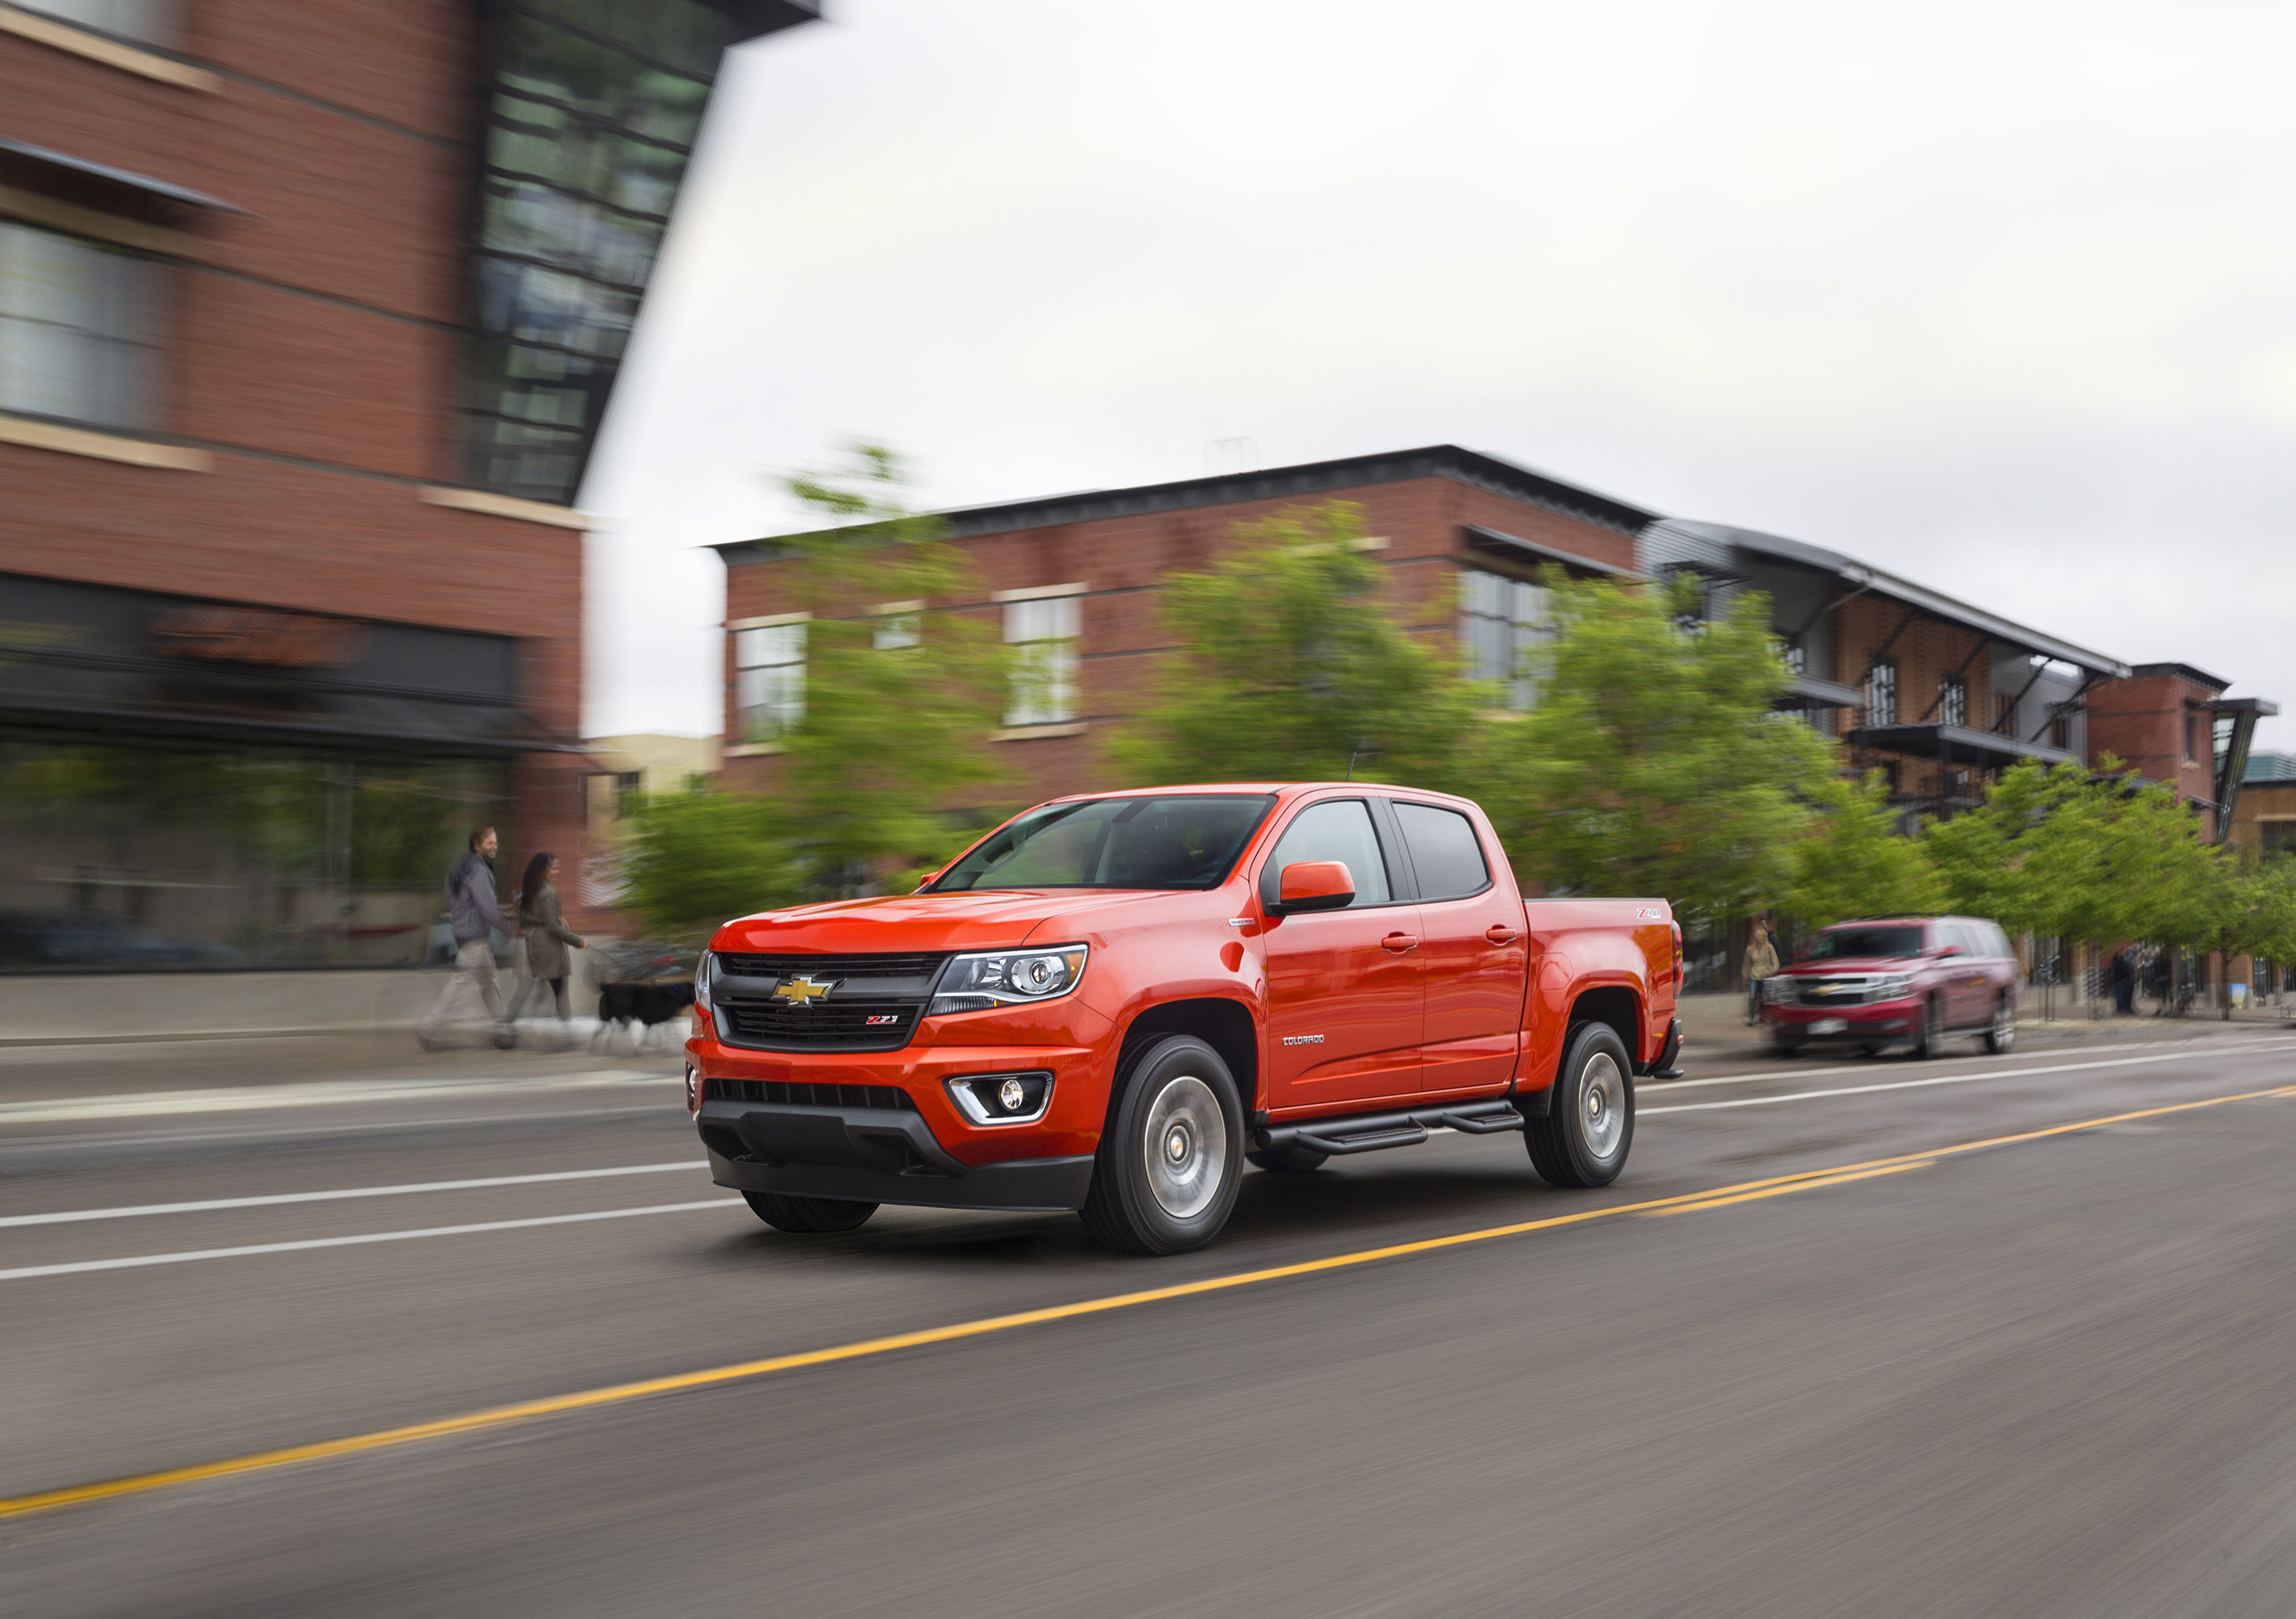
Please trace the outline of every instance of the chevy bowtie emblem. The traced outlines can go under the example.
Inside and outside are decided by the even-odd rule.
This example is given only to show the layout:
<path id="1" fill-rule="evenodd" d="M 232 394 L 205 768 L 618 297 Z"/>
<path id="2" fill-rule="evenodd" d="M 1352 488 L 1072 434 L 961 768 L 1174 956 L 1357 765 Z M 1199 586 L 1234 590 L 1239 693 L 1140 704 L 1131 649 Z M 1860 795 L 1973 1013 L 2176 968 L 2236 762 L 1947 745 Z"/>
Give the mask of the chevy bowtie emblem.
<path id="1" fill-rule="evenodd" d="M 804 1007 L 829 994 L 840 980 L 816 981 L 809 976 L 800 976 L 783 980 L 772 993 L 773 998 L 798 1007 Z"/>

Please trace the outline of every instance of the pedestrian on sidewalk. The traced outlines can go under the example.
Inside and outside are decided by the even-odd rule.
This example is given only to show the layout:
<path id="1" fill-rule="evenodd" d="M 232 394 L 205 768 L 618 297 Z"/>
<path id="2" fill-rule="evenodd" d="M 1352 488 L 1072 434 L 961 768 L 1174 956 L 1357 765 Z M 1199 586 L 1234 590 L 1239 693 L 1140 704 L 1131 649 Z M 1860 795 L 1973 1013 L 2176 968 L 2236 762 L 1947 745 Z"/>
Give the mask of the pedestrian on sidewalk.
<path id="1" fill-rule="evenodd" d="M 446 881 L 446 894 L 456 953 L 454 972 L 433 1007 L 415 1028 L 418 1040 L 426 1049 L 438 1049 L 444 1030 L 462 1017 L 463 1006 L 475 996 L 490 1021 L 499 1023 L 503 1011 L 491 941 L 501 918 L 492 860 L 500 845 L 496 829 L 486 826 L 472 833 L 467 851 L 452 868 Z"/>
<path id="2" fill-rule="evenodd" d="M 551 851 L 538 851 L 529 860 L 518 898 L 519 911 L 525 935 L 525 952 L 529 975 L 512 1001 L 504 1024 L 513 1039 L 516 1023 L 529 992 L 546 982 L 553 995 L 562 1034 L 570 1034 L 568 981 L 570 971 L 569 948 L 583 948 L 585 940 L 565 926 L 555 882 L 561 865 Z"/>
<path id="3" fill-rule="evenodd" d="M 2136 945 L 2130 944 L 2123 947 L 2113 955 L 2110 968 L 2110 982 L 2116 1015 L 2133 1015 L 2137 974 L 2135 960 Z"/>
<path id="4" fill-rule="evenodd" d="M 1744 970 L 1748 992 L 1747 1025 L 1753 1026 L 1760 1022 L 1763 982 L 1780 971 L 1780 958 L 1765 918 L 1758 916 L 1752 922 L 1751 938 L 1744 955 Z"/>

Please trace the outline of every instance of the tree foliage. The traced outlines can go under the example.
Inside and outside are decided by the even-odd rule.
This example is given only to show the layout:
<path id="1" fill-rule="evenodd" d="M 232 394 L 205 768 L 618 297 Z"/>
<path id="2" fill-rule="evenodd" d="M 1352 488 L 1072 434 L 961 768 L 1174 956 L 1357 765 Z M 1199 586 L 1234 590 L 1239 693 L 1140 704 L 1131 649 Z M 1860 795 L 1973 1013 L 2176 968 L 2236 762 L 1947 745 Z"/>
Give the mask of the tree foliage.
<path id="1" fill-rule="evenodd" d="M 1784 909 L 1804 926 L 1823 927 L 1849 917 L 1931 914 L 1944 908 L 1945 885 L 1924 842 L 1903 835 L 1882 772 L 1871 771 L 1861 783 L 1832 778 L 1820 785 L 1812 794 L 1818 814 L 1809 831 L 1792 846 L 1790 883 L 1781 900 Z"/>
<path id="2" fill-rule="evenodd" d="M 729 917 L 792 903 L 808 897 L 808 873 L 795 849 L 786 810 L 775 799 L 707 789 L 647 797 L 633 811 L 633 834 L 621 871 L 626 901 L 655 933 L 674 937 L 707 933 Z"/>
<path id="3" fill-rule="evenodd" d="M 1767 597 L 1747 592 L 1706 622 L 1691 622 L 1696 602 L 1689 581 L 1673 588 L 1571 581 L 1549 572 L 1554 637 L 1533 662 L 1538 705 L 1521 721 L 1496 727 L 1489 808 L 1520 876 L 1554 892 L 1663 895 L 1691 917 L 1718 919 L 1762 908 L 1792 889 L 1793 851 L 1833 770 L 1833 744 L 1772 704 L 1792 679 L 1768 630 Z"/>
<path id="4" fill-rule="evenodd" d="M 1117 773 L 1129 784 L 1341 778 L 1354 760 L 1356 778 L 1448 790 L 1470 786 L 1487 694 L 1460 677 L 1445 653 L 1417 639 L 1379 600 L 1386 571 L 1365 553 L 1362 509 L 1349 503 L 1333 502 L 1235 528 L 1236 547 L 1207 571 L 1175 573 L 1167 581 L 1163 624 L 1177 649 L 1159 662 L 1150 703 L 1106 751 Z"/>
<path id="5" fill-rule="evenodd" d="M 942 814 L 954 795 L 996 784 L 1004 775 L 987 736 L 1002 720 L 1011 663 L 994 622 L 961 613 L 922 612 L 914 605 L 975 594 L 968 559 L 942 541 L 942 521 L 911 510 L 901 497 L 905 478 L 896 456 L 880 447 L 857 446 L 847 467 L 788 479 L 788 491 L 839 525 L 785 539 L 781 585 L 793 609 L 807 612 L 803 714 L 773 738 L 786 752 L 775 788 L 792 847 L 816 895 L 843 895 L 939 862 L 953 834 Z"/>

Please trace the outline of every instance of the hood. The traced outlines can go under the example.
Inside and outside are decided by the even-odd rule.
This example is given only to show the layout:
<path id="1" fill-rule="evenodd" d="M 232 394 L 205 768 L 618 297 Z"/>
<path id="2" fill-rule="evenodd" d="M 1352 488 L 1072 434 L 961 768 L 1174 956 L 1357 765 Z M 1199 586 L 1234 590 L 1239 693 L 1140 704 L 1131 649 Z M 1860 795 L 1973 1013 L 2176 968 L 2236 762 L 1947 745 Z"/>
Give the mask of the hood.
<path id="1" fill-rule="evenodd" d="M 1012 949 L 1029 941 L 1032 933 L 1050 918 L 1080 918 L 1082 915 L 1184 899 L 1201 902 L 1209 897 L 1200 892 L 1019 889 L 870 898 L 802 906 L 737 919 L 723 925 L 712 940 L 712 949 L 757 952 L 902 953 Z"/>

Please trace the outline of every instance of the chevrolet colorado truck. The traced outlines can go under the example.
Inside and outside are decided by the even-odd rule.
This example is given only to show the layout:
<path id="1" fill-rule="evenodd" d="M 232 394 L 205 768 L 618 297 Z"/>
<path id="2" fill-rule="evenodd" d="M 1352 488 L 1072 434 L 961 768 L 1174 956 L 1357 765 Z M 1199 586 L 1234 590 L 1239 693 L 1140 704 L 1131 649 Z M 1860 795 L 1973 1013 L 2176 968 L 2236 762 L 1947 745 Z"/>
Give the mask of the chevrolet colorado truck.
<path id="1" fill-rule="evenodd" d="M 1078 1212 L 1095 1239 L 1123 1253 L 1176 1253 L 1210 1242 L 1230 1216 L 1245 1163 L 1278 1174 L 1309 1173 L 1334 1156 L 1423 1143 L 1433 1130 L 1523 1133 L 1537 1173 L 1555 1187 L 1600 1187 L 1621 1172 L 1634 1135 L 1634 1077 L 1670 1071 L 1680 1044 L 1681 934 L 1664 900 L 1523 900 L 1486 817 L 1471 801 L 1402 788 L 1329 783 L 1188 786 L 1059 798 L 990 832 L 909 894 L 810 905 L 742 917 L 718 929 L 698 968 L 686 1097 L 717 1183 L 741 1190 L 761 1220 L 787 1233 L 848 1231 L 883 1205 Z"/>

